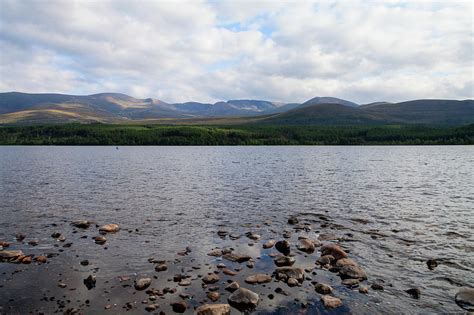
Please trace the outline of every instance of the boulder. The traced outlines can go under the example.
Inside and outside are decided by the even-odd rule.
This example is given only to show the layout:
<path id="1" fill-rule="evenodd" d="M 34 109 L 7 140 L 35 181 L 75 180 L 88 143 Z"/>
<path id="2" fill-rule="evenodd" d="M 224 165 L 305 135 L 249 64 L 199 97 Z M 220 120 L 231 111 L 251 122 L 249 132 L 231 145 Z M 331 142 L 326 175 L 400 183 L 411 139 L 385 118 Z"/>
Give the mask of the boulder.
<path id="1" fill-rule="evenodd" d="M 239 288 L 230 295 L 228 299 L 229 304 L 237 309 L 242 312 L 250 311 L 254 309 L 257 305 L 259 301 L 259 298 L 258 294 L 252 291 L 245 288 Z"/>
<path id="2" fill-rule="evenodd" d="M 324 294 L 328 294 L 332 293 L 333 290 L 332 287 L 326 284 L 322 283 L 318 283 L 315 285 L 315 289 L 317 293 Z"/>
<path id="3" fill-rule="evenodd" d="M 196 315 L 230 315 L 230 305 L 228 304 L 208 304 L 200 306 L 196 310 Z"/>
<path id="4" fill-rule="evenodd" d="M 285 255 L 288 255 L 290 252 L 290 244 L 287 240 L 283 240 L 275 243 L 275 248 L 280 252 Z"/>

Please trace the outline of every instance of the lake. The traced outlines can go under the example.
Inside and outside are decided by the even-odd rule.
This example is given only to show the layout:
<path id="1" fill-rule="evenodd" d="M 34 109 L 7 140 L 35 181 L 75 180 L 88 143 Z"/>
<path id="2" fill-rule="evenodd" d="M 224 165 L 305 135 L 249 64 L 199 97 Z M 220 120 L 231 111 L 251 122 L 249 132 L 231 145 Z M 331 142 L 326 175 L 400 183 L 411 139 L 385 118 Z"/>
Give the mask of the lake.
<path id="1" fill-rule="evenodd" d="M 328 313 L 313 285 L 316 281 L 328 284 L 334 289 L 332 295 L 342 299 L 342 306 L 336 309 L 337 313 L 434 313 L 463 312 L 453 299 L 460 287 L 474 285 L 474 146 L 275 146 L 211 147 L 96 147 L 1 146 L 0 151 L 0 241 L 10 242 L 9 250 L 21 250 L 27 255 L 49 255 L 46 263 L 17 264 L 0 262 L 0 314 L 61 311 L 95 313 L 115 312 L 144 313 L 146 302 L 158 304 L 157 312 L 171 312 L 170 302 L 185 300 L 190 314 L 196 306 L 211 302 L 205 295 L 214 289 L 221 294 L 217 303 L 226 303 L 230 293 L 223 289 L 232 280 L 259 294 L 260 300 L 254 311 L 261 314 Z M 336 272 L 316 266 L 320 252 L 306 253 L 295 249 L 299 237 L 339 244 L 366 273 L 368 279 L 360 284 L 369 288 L 368 294 L 359 293 L 357 287 L 343 286 Z M 276 267 L 273 262 L 276 249 L 263 249 L 262 244 L 271 239 L 282 240 L 286 231 L 297 266 L 305 269 L 305 281 L 292 288 L 281 281 L 262 284 L 245 284 L 244 278 L 257 273 L 272 274 Z M 250 256 L 254 262 L 252 267 L 206 254 L 217 248 L 230 248 Z M 219 273 L 220 280 L 211 286 L 203 286 L 201 277 L 218 270 L 219 262 L 238 272 L 236 276 Z M 163 295 L 134 290 L 133 279 L 150 276 L 154 289 L 171 288 Z M 98 245 L 91 238 L 100 234 L 97 227 L 108 223 L 119 224 L 121 231 L 104 236 L 108 239 L 104 245 Z M 87 229 L 73 227 L 70 223 L 76 220 L 88 220 L 96 223 Z M 182 286 L 173 281 L 174 274 L 182 274 L 192 282 Z M 89 290 L 82 281 L 90 275 L 96 276 L 96 286 Z M 418 287 L 422 295 L 417 300 L 404 291 Z M 156 262 L 165 261 L 169 269 L 162 272 L 155 271 Z M 295 216 L 304 227 L 288 224 L 288 218 Z M 66 236 L 63 242 L 51 237 L 54 231 Z M 427 265 L 428 259 L 434 259 L 438 265 L 430 270 Z M 249 232 L 261 235 L 258 241 L 244 235 Z M 18 233 L 26 237 L 20 242 L 14 238 Z M 382 286 L 384 290 L 376 290 L 371 287 L 375 283 Z M 229 235 L 217 235 L 218 230 L 225 230 Z M 85 266 L 79 263 L 85 259 L 90 263 Z"/>

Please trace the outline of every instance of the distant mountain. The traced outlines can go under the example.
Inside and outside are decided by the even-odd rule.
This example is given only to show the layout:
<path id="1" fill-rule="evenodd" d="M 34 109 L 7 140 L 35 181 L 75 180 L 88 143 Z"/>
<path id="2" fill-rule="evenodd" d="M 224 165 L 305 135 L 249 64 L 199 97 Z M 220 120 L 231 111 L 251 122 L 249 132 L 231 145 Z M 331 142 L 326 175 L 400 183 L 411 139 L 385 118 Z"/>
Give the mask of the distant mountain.
<path id="1" fill-rule="evenodd" d="M 301 107 L 305 107 L 313 105 L 324 104 L 338 104 L 350 107 L 358 107 L 359 105 L 355 103 L 345 100 L 333 97 L 315 97 L 301 104 Z"/>
<path id="2" fill-rule="evenodd" d="M 258 121 L 258 123 L 265 124 L 310 125 L 345 125 L 378 124 L 424 124 L 447 125 L 456 125 L 474 123 L 474 100 L 459 101 L 455 100 L 415 100 L 406 102 L 396 103 L 379 102 L 356 107 L 337 104 L 320 104 L 310 105 L 306 104 L 289 111 L 280 114 L 274 115 Z"/>
<path id="3" fill-rule="evenodd" d="M 103 93 L 85 96 L 57 94 L 33 94 L 14 92 L 0 93 L 0 124 L 15 123 L 44 123 L 89 122 L 117 123 L 131 121 L 152 122 L 158 120 L 174 122 L 192 119 L 211 122 L 218 118 L 240 118 L 236 121 L 249 121 L 267 124 L 300 124 L 304 125 L 319 124 L 410 124 L 414 123 L 427 124 L 465 124 L 474 122 L 474 106 L 472 100 L 461 101 L 449 100 L 418 100 L 399 103 L 378 102 L 359 106 L 355 103 L 345 100 L 332 97 L 315 97 L 303 103 L 278 103 L 262 100 L 233 100 L 210 103 L 189 102 L 172 104 L 154 98 L 138 99 L 121 93 Z"/>

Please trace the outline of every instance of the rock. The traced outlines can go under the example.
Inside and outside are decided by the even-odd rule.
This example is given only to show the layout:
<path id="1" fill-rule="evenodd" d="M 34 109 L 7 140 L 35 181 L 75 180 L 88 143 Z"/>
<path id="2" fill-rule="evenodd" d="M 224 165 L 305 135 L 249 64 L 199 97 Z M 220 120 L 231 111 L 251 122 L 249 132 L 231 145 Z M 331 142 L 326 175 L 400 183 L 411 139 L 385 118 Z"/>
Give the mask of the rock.
<path id="1" fill-rule="evenodd" d="M 155 267 L 155 271 L 157 272 L 166 271 L 168 268 L 166 264 L 164 263 L 159 263 L 161 264 L 157 264 Z"/>
<path id="2" fill-rule="evenodd" d="M 290 217 L 288 220 L 288 224 L 294 225 L 299 223 L 298 219 L 295 217 Z"/>
<path id="3" fill-rule="evenodd" d="M 145 309 L 146 311 L 151 312 L 155 311 L 159 306 L 156 304 L 150 304 L 146 306 Z"/>
<path id="4" fill-rule="evenodd" d="M 247 255 L 241 255 L 233 253 L 227 253 L 223 255 L 223 258 L 230 261 L 240 263 L 245 262 L 251 259 L 251 257 Z"/>
<path id="5" fill-rule="evenodd" d="M 270 275 L 264 274 L 257 274 L 249 276 L 245 279 L 246 284 L 247 283 L 252 284 L 259 284 L 271 282 L 272 278 Z"/>
<path id="6" fill-rule="evenodd" d="M 384 288 L 381 284 L 375 283 L 374 282 L 371 286 L 372 289 L 375 290 L 383 291 L 384 289 Z"/>
<path id="7" fill-rule="evenodd" d="M 261 236 L 257 234 L 252 232 L 248 232 L 247 234 L 246 232 L 246 236 L 250 239 L 254 240 L 258 240 L 262 237 Z"/>
<path id="8" fill-rule="evenodd" d="M 150 278 L 139 278 L 141 279 L 137 279 L 134 284 L 135 289 L 139 291 L 145 290 L 147 288 L 151 285 L 152 279 Z"/>
<path id="9" fill-rule="evenodd" d="M 228 231 L 224 230 L 220 230 L 216 233 L 221 237 L 224 237 L 228 235 L 229 234 Z"/>
<path id="10" fill-rule="evenodd" d="M 203 277 L 202 280 L 205 284 L 210 284 L 218 282 L 220 278 L 219 277 L 218 275 L 214 274 L 210 274 Z"/>
<path id="11" fill-rule="evenodd" d="M 24 234 L 20 233 L 16 234 L 15 238 L 18 242 L 22 242 L 26 237 Z"/>
<path id="12" fill-rule="evenodd" d="M 57 239 L 58 241 L 63 242 L 67 239 L 66 238 L 64 235 L 60 235 Z"/>
<path id="13" fill-rule="evenodd" d="M 177 284 L 180 286 L 187 286 L 191 285 L 191 281 L 188 279 L 183 279 Z"/>
<path id="14" fill-rule="evenodd" d="M 100 236 L 96 236 L 92 238 L 95 242 L 97 244 L 102 245 L 106 243 L 107 239 L 103 236 L 99 235 Z"/>
<path id="15" fill-rule="evenodd" d="M 360 282 L 359 279 L 355 279 L 347 278 L 342 281 L 342 284 L 346 286 L 351 288 L 356 287 L 358 286 Z"/>
<path id="16" fill-rule="evenodd" d="M 324 244 L 321 248 L 322 256 L 326 255 L 330 255 L 334 257 L 337 260 L 344 258 L 347 258 L 347 253 L 343 250 L 337 245 L 336 244 L 328 243 L 329 244 Z"/>
<path id="17" fill-rule="evenodd" d="M 239 283 L 238 283 L 234 281 L 232 282 L 228 285 L 225 287 L 225 291 L 226 290 L 230 292 L 233 292 L 238 289 L 240 288 L 240 287 Z"/>
<path id="18" fill-rule="evenodd" d="M 227 268 L 223 268 L 222 271 L 225 274 L 230 276 L 234 276 L 238 274 L 238 272 L 231 270 Z"/>
<path id="19" fill-rule="evenodd" d="M 263 244 L 263 248 L 266 249 L 272 248 L 275 245 L 276 241 L 272 239 L 273 240 L 270 240 Z"/>
<path id="20" fill-rule="evenodd" d="M 10 243 L 6 242 L 0 241 L 0 247 L 6 248 L 10 246 Z"/>
<path id="21" fill-rule="evenodd" d="M 322 283 L 318 283 L 315 285 L 315 289 L 317 293 L 324 294 L 328 294 L 332 293 L 333 290 L 332 287 L 326 284 Z"/>
<path id="22" fill-rule="evenodd" d="M 230 305 L 228 304 L 208 304 L 200 306 L 196 310 L 196 315 L 230 315 Z"/>
<path id="23" fill-rule="evenodd" d="M 250 261 L 248 261 L 246 265 L 248 268 L 254 268 L 254 262 Z"/>
<path id="24" fill-rule="evenodd" d="M 220 294 L 217 292 L 209 292 L 207 295 L 207 296 L 211 301 L 215 302 L 220 299 Z"/>
<path id="25" fill-rule="evenodd" d="M 300 283 L 304 281 L 304 271 L 302 268 L 292 267 L 280 267 L 282 268 L 278 268 L 274 271 L 275 279 L 283 281 L 287 283 L 288 279 L 292 278 L 296 279 Z"/>
<path id="26" fill-rule="evenodd" d="M 207 255 L 209 256 L 218 257 L 222 256 L 222 250 L 218 249 L 217 249 L 215 250 L 214 250 L 208 253 Z"/>
<path id="27" fill-rule="evenodd" d="M 182 301 L 177 301 L 179 302 L 174 302 L 169 305 L 171 305 L 174 312 L 179 313 L 184 313 L 186 311 L 187 307 L 187 306 L 186 302 Z"/>
<path id="28" fill-rule="evenodd" d="M 335 259 L 334 258 L 332 255 L 324 255 L 320 257 L 319 257 L 316 262 L 317 263 L 322 266 L 327 265 L 329 265 L 333 263 Z"/>
<path id="29" fill-rule="evenodd" d="M 4 250 L 0 251 L 0 261 L 9 261 L 17 258 L 24 255 L 22 251 L 20 250 Z"/>
<path id="30" fill-rule="evenodd" d="M 89 261 L 87 260 L 83 260 L 79 263 L 83 266 L 85 266 L 89 265 Z"/>
<path id="31" fill-rule="evenodd" d="M 421 290 L 418 288 L 412 288 L 404 291 L 406 292 L 414 298 L 417 299 L 419 299 L 421 295 Z"/>
<path id="32" fill-rule="evenodd" d="M 351 265 L 346 265 L 340 269 L 339 272 L 339 276 L 343 279 L 351 278 L 352 279 L 363 279 L 363 280 L 367 279 L 367 275 L 366 274 L 360 267 Z"/>
<path id="33" fill-rule="evenodd" d="M 87 229 L 91 224 L 91 222 L 86 220 L 77 220 L 79 221 L 74 221 L 70 224 L 73 226 L 78 228 Z"/>
<path id="34" fill-rule="evenodd" d="M 62 235 L 58 232 L 55 232 L 51 234 L 51 237 L 54 238 L 58 238 Z"/>
<path id="35" fill-rule="evenodd" d="M 299 284 L 298 280 L 297 280 L 294 278 L 289 278 L 287 281 L 288 286 L 293 287 L 298 286 Z"/>
<path id="36" fill-rule="evenodd" d="M 37 240 L 32 240 L 27 243 L 32 246 L 37 246 L 39 243 L 39 241 Z"/>
<path id="37" fill-rule="evenodd" d="M 464 288 L 459 289 L 455 296 L 455 300 L 456 304 L 465 310 L 469 311 L 470 312 L 474 311 L 474 288 L 462 287 Z"/>
<path id="38" fill-rule="evenodd" d="M 62 282 L 59 282 L 58 285 L 58 287 L 62 288 L 66 288 L 67 286 L 68 285 Z"/>
<path id="39" fill-rule="evenodd" d="M 283 240 L 275 243 L 275 248 L 280 252 L 285 255 L 288 255 L 290 252 L 290 244 L 287 240 Z"/>
<path id="40" fill-rule="evenodd" d="M 287 256 L 278 256 L 274 261 L 275 265 L 279 267 L 290 266 L 292 266 L 295 262 L 295 258 Z"/>
<path id="41" fill-rule="evenodd" d="M 48 262 L 47 261 L 47 257 L 46 256 L 40 255 L 41 256 L 37 256 L 33 259 L 37 262 L 41 264 L 44 263 Z"/>
<path id="42" fill-rule="evenodd" d="M 100 233 L 101 232 L 108 233 L 114 233 L 119 231 L 120 229 L 119 225 L 115 224 L 106 224 L 99 228 Z"/>
<path id="43" fill-rule="evenodd" d="M 338 307 L 342 305 L 342 301 L 338 298 L 327 295 L 323 295 L 321 298 L 321 300 L 326 308 L 331 309 L 337 308 Z"/>
<path id="44" fill-rule="evenodd" d="M 356 266 L 357 266 L 357 263 L 351 259 L 349 258 L 341 258 L 343 259 L 338 259 L 335 264 L 337 268 L 338 267 L 341 268 L 347 265 Z"/>
<path id="45" fill-rule="evenodd" d="M 83 281 L 84 285 L 86 286 L 88 290 L 90 290 L 95 287 L 96 283 L 96 279 L 94 275 L 90 275 L 85 279 Z"/>
<path id="46" fill-rule="evenodd" d="M 32 261 L 32 257 L 30 256 L 24 256 L 23 258 L 22 256 L 21 263 L 24 264 L 30 264 Z"/>
<path id="47" fill-rule="evenodd" d="M 253 310 L 257 305 L 259 301 L 259 297 L 257 293 L 251 291 L 245 288 L 239 288 L 230 295 L 228 299 L 229 304 L 237 309 L 242 312 L 249 311 Z"/>
<path id="48" fill-rule="evenodd" d="M 434 259 L 430 259 L 426 262 L 429 270 L 433 270 L 438 266 L 438 262 Z"/>
<path id="49" fill-rule="evenodd" d="M 368 294 L 368 287 L 364 286 L 360 286 L 358 290 L 359 290 L 360 293 L 364 294 Z"/>
<path id="50" fill-rule="evenodd" d="M 300 239 L 298 244 L 297 247 L 298 250 L 308 253 L 313 253 L 315 250 L 315 243 L 312 241 L 308 239 Z"/>

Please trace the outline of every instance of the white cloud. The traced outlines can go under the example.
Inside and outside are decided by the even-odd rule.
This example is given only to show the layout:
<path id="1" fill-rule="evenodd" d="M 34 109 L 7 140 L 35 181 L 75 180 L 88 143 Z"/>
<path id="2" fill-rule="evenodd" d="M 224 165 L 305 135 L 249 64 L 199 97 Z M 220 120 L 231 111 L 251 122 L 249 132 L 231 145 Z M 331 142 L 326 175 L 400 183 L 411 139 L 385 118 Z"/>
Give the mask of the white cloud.
<path id="1" fill-rule="evenodd" d="M 52 92 L 87 94 L 106 91 L 117 91 L 139 97 L 156 97 L 171 102 L 192 100 L 213 101 L 222 99 L 253 98 L 292 102 L 300 102 L 315 96 L 338 96 L 362 103 L 383 100 L 395 101 L 417 98 L 474 98 L 473 83 L 473 8 L 470 2 L 389 1 L 291 2 L 257 1 L 162 2 L 150 1 L 26 1 L 0 0 L 0 91 Z"/>

